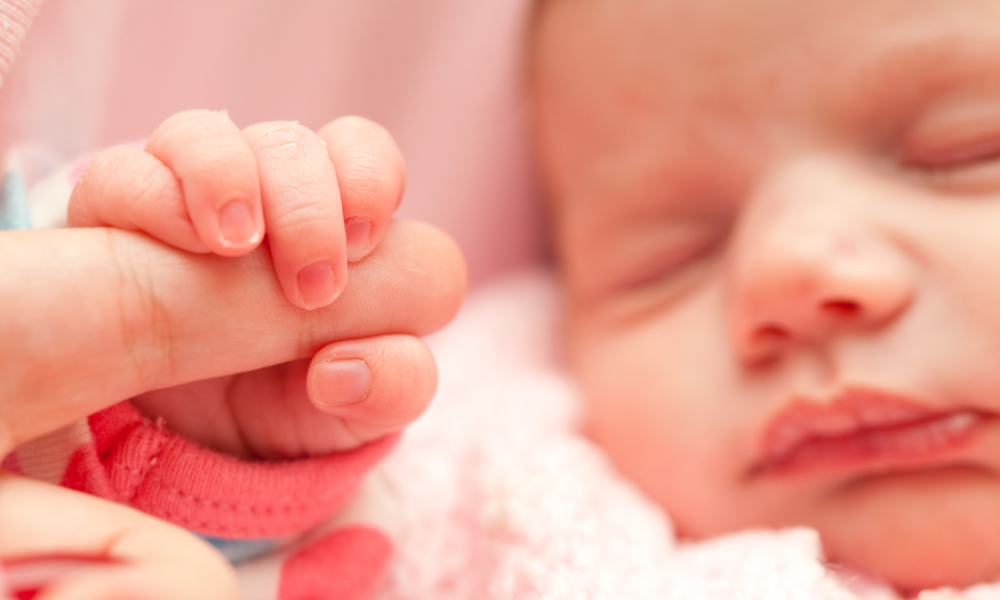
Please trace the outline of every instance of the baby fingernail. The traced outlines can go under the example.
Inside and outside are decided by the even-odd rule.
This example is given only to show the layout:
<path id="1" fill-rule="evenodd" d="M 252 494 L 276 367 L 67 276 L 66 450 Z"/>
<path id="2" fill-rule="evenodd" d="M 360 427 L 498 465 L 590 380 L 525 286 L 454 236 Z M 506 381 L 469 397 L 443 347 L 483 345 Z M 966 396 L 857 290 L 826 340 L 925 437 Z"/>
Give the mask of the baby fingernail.
<path id="1" fill-rule="evenodd" d="M 219 229 L 223 244 L 229 247 L 244 247 L 259 240 L 259 232 L 253 218 L 253 214 L 248 203 L 242 200 L 235 200 L 227 203 L 219 210 Z"/>
<path id="2" fill-rule="evenodd" d="M 340 406 L 359 403 L 365 400 L 371 387 L 371 373 L 365 362 L 359 359 L 345 359 L 322 362 L 316 365 L 314 373 L 314 390 L 317 397 L 313 399 L 320 408 Z"/>
<path id="3" fill-rule="evenodd" d="M 346 241 L 347 251 L 347 260 L 352 262 L 359 260 L 364 257 L 368 250 L 371 236 L 372 224 L 369 219 L 356 217 L 348 220 L 345 224 Z"/>
<path id="4" fill-rule="evenodd" d="M 302 305 L 307 309 L 313 309 L 320 308 L 329 304 L 336 298 L 339 292 L 339 287 L 336 282 L 331 264 L 326 261 L 320 261 L 305 267 L 298 272 L 297 281 Z"/>

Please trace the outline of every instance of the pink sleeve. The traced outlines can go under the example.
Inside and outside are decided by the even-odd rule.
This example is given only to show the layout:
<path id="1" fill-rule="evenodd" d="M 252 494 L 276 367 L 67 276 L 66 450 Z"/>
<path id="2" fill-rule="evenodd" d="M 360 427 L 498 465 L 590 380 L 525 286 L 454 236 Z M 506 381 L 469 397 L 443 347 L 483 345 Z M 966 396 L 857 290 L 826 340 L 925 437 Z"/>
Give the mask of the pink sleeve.
<path id="1" fill-rule="evenodd" d="M 78 447 L 69 460 L 61 485 L 125 504 L 203 535 L 233 538 L 278 537 L 297 533 L 321 523 L 349 500 L 364 474 L 387 453 L 399 436 L 389 436 L 351 451 L 320 457 L 284 462 L 246 462 L 202 448 L 145 419 L 129 403 L 124 402 L 88 417 L 93 440 Z"/>

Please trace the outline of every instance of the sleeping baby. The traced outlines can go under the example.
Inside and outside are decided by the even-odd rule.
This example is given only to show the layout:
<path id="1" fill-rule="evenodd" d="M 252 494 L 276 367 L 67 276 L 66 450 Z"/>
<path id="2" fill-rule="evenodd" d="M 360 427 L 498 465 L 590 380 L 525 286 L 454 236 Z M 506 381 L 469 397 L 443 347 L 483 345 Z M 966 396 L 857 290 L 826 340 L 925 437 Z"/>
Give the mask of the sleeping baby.
<path id="1" fill-rule="evenodd" d="M 1000 4 L 987 0 L 710 0 L 549 0 L 539 6 L 532 34 L 530 75 L 539 153 L 551 208 L 554 244 L 567 297 L 567 354 L 587 397 L 586 430 L 621 470 L 670 513 L 682 535 L 696 540 L 750 527 L 810 526 L 819 531 L 827 556 L 880 576 L 903 590 L 966 584 L 1000 577 L 1000 400 L 1000 284 L 995 278 L 1000 235 Z"/>
<path id="2" fill-rule="evenodd" d="M 700 539 L 752 527 L 809 526 L 819 531 L 827 557 L 883 578 L 904 591 L 1000 578 L 1000 400 L 1000 284 L 991 281 L 1000 239 L 1000 3 L 984 0 L 547 0 L 537 7 L 530 43 L 530 80 L 539 158 L 550 199 L 554 244 L 567 300 L 565 348 L 587 398 L 586 432 L 645 493 L 665 508 L 684 537 Z M 415 338 L 387 350 L 323 355 L 288 372 L 302 411 L 245 402 L 225 419 L 210 419 L 225 397 L 193 388 L 202 404 L 184 403 L 176 392 L 154 392 L 90 419 L 118 443 L 126 431 L 162 438 L 161 426 L 219 454 L 197 454 L 226 473 L 248 468 L 234 458 L 295 459 L 269 479 L 277 503 L 328 492 L 324 510 L 272 524 L 225 514 L 209 528 L 191 524 L 235 493 L 224 488 L 184 513 L 188 527 L 245 556 L 270 550 L 343 506 L 358 480 L 394 442 L 393 433 L 423 408 L 433 388 L 432 376 L 412 391 L 413 407 L 360 426 L 350 407 L 392 382 L 364 370 L 368 358 L 417 352 L 427 373 L 434 368 Z M 372 252 L 399 197 L 395 186 L 373 222 L 340 224 L 352 205 L 331 201 L 325 216 L 336 225 L 337 259 L 329 264 L 300 251 L 323 236 L 300 236 L 265 215 L 315 214 L 266 199 L 223 215 L 181 200 L 195 178 L 163 156 L 194 156 L 208 125 L 220 127 L 224 137 L 264 148 L 255 161 L 282 166 L 293 152 L 321 158 L 274 171 L 274 189 L 292 192 L 336 185 L 321 142 L 308 133 L 298 145 L 280 136 L 298 131 L 236 130 L 223 114 L 190 113 L 167 122 L 146 149 L 118 157 L 165 179 L 175 204 L 135 204 L 126 189 L 119 200 L 95 183 L 120 177 L 119 162 L 99 159 L 77 187 L 73 224 L 138 228 L 178 248 L 232 255 L 257 245 L 267 219 L 275 276 L 290 305 L 315 309 L 341 293 L 348 262 Z M 327 554 L 306 550 L 284 562 L 277 598 L 301 597 L 285 571 L 316 558 L 300 570 L 309 581 L 341 564 L 363 564 L 364 577 L 353 598 L 372 591 L 386 553 L 361 561 L 358 551 L 381 543 L 373 533 L 365 543 Z M 147 510 L 168 518 L 177 498 L 154 489 Z M 455 283 L 439 319 L 413 333 L 429 332 L 449 317 L 461 286 Z M 382 132 L 329 138 L 349 148 Z M 397 165 L 393 144 L 374 154 L 379 164 Z M 333 413 L 338 404 L 344 420 L 317 416 L 307 399 Z M 297 480 L 295 464 L 319 465 Z M 212 487 L 193 476 L 183 481 L 197 490 Z M 252 486 L 240 484 L 254 499 L 271 501 Z M 249 382 L 246 397 L 269 396 Z M 153 454 L 162 478 L 173 473 Z"/>

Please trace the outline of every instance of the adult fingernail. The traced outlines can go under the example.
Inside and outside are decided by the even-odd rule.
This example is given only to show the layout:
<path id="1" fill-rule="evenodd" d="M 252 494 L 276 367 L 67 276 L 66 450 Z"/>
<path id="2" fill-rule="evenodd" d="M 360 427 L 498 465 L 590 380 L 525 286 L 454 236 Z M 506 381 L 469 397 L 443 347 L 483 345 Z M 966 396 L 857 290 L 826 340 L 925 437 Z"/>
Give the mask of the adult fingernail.
<path id="1" fill-rule="evenodd" d="M 314 377 L 314 402 L 322 409 L 360 403 L 366 399 L 371 387 L 371 373 L 366 363 L 359 359 L 341 359 L 322 362 L 315 366 Z"/>
<path id="2" fill-rule="evenodd" d="M 332 267 L 328 261 L 320 261 L 305 267 L 298 272 L 297 279 L 299 293 L 303 307 L 310 310 L 323 307 L 331 303 L 337 296 L 339 292 L 339 287 L 336 282 Z"/>
<path id="3" fill-rule="evenodd" d="M 242 200 L 236 200 L 226 203 L 219 211 L 219 229 L 223 244 L 229 247 L 241 247 L 249 245 L 258 241 L 260 235 L 251 210 L 247 202 Z"/>
<path id="4" fill-rule="evenodd" d="M 372 226 L 370 219 L 356 217 L 348 220 L 345 224 L 346 241 L 347 251 L 347 260 L 352 262 L 362 259 L 367 253 L 369 248 Z"/>

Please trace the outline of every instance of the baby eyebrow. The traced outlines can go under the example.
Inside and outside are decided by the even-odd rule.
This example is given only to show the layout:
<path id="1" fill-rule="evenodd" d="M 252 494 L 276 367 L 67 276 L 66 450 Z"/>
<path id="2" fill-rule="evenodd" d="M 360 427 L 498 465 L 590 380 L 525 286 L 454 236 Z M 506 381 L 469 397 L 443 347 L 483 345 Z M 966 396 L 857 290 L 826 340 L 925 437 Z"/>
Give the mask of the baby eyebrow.
<path id="1" fill-rule="evenodd" d="M 967 84 L 981 90 L 986 74 L 1000 75 L 996 60 L 1000 52 L 1000 26 L 978 23 L 973 25 L 963 24 L 960 29 L 953 21 L 946 21 L 930 27 L 904 27 L 900 33 L 872 45 L 871 50 L 857 53 L 861 58 L 843 66 L 839 74 L 835 72 L 828 78 L 822 92 L 830 104 L 829 109 L 840 116 L 847 126 L 853 125 L 869 129 L 894 123 L 904 115 L 922 109 L 941 94 Z"/>

